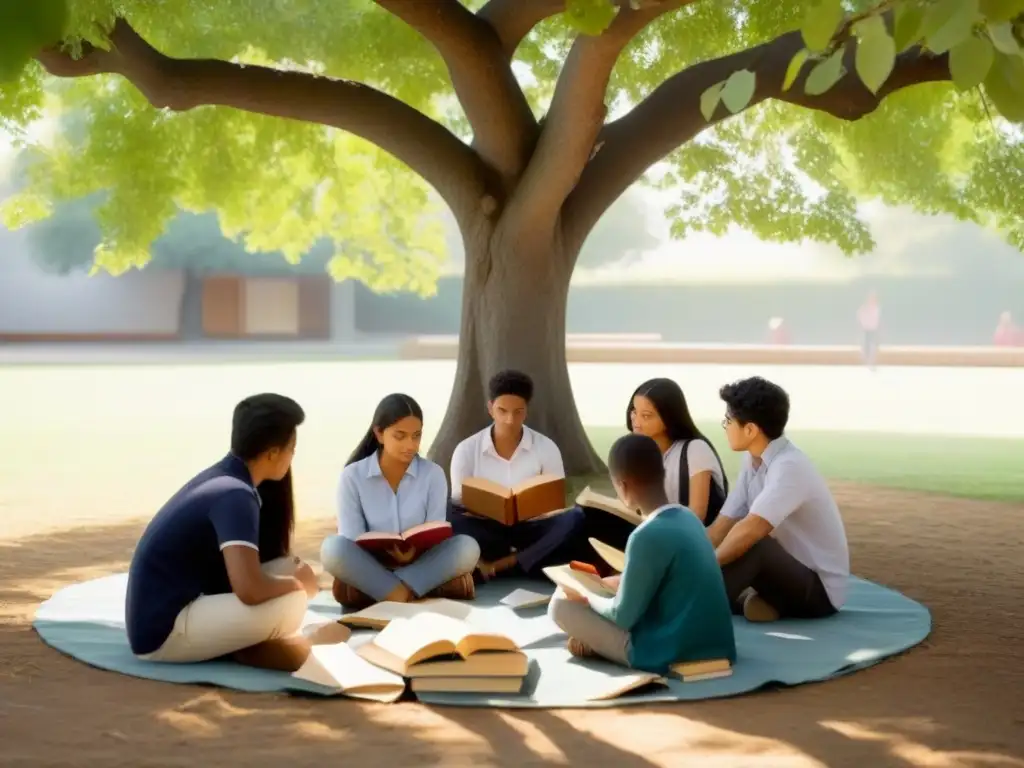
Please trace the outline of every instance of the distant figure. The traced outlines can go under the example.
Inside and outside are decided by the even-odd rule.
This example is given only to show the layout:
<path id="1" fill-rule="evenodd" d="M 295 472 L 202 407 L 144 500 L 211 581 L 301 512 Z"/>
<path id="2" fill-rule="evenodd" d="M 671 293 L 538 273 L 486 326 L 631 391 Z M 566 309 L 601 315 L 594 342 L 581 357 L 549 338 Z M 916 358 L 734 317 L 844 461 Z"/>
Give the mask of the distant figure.
<path id="1" fill-rule="evenodd" d="M 857 311 L 857 319 L 862 332 L 862 353 L 864 361 L 873 371 L 876 365 L 879 343 L 879 336 L 881 313 L 880 306 L 876 292 L 871 291 L 864 302 Z"/>
<path id="2" fill-rule="evenodd" d="M 999 322 L 995 331 L 993 339 L 993 344 L 998 347 L 1013 347 L 1021 345 L 1024 340 L 1020 331 L 1014 324 L 1010 311 L 1004 311 L 1000 316 Z"/>
<path id="3" fill-rule="evenodd" d="M 769 343 L 773 345 L 788 345 L 790 342 L 790 337 L 788 327 L 785 323 L 784 319 L 780 317 L 774 317 L 769 320 L 768 326 L 769 328 Z"/>

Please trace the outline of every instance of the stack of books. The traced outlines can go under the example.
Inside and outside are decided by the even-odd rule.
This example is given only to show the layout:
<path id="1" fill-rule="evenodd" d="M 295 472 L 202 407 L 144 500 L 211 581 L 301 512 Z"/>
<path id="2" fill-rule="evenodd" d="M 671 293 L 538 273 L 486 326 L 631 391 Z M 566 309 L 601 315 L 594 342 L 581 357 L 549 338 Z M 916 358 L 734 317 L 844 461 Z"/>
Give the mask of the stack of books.
<path id="1" fill-rule="evenodd" d="M 361 658 L 382 669 L 408 679 L 412 692 L 463 692 L 515 694 L 520 692 L 528 670 L 528 659 L 512 639 L 502 634 L 477 630 L 462 620 L 439 613 L 423 612 L 405 618 L 395 617 L 370 641 L 360 646 L 357 652 Z"/>

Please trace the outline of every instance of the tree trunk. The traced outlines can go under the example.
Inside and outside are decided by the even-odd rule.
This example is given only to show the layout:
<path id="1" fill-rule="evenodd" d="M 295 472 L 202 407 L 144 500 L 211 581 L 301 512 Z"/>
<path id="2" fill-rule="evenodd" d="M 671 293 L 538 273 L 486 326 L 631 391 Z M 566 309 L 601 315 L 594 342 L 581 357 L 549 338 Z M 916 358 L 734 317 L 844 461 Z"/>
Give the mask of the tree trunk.
<path id="1" fill-rule="evenodd" d="M 534 381 L 535 393 L 528 411 L 527 424 L 554 440 L 560 447 L 567 474 L 579 476 L 604 472 L 604 464 L 591 447 L 575 403 L 568 374 L 565 344 L 568 289 L 576 254 L 569 254 L 559 237 L 519 233 L 510 236 L 484 231 L 465 236 L 466 263 L 457 367 L 446 414 L 429 455 L 448 471 L 452 454 L 458 442 L 489 424 L 485 393 L 490 376 L 509 367 L 528 373 Z"/>

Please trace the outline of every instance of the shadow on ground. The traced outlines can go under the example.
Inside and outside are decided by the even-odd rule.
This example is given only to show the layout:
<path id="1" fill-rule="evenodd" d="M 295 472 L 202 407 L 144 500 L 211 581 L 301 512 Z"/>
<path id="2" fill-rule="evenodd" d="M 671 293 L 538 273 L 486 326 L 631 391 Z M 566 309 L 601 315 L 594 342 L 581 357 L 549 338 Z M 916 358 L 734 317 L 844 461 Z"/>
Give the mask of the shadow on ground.
<path id="1" fill-rule="evenodd" d="M 352 701 L 247 694 L 132 679 L 89 668 L 44 646 L 28 625 L 36 605 L 65 583 L 124 569 L 143 523 L 91 527 L 0 543 L 0 728 L 5 766 L 74 764 L 190 766 L 196 764 L 282 765 L 363 764 L 514 766 L 549 764 L 632 766 L 664 765 L 865 766 L 1024 766 L 1024 678 L 1019 661 L 1024 642 L 1024 616 L 1018 606 L 1024 583 L 1019 554 L 1024 543 L 1024 519 L 1021 508 L 843 486 L 836 489 L 847 518 L 857 573 L 902 590 L 932 608 L 936 628 L 931 638 L 910 653 L 842 680 L 726 700 L 622 710 L 516 711 L 365 704 Z M 312 556 L 330 524 L 318 522 L 299 529 L 298 552 Z"/>

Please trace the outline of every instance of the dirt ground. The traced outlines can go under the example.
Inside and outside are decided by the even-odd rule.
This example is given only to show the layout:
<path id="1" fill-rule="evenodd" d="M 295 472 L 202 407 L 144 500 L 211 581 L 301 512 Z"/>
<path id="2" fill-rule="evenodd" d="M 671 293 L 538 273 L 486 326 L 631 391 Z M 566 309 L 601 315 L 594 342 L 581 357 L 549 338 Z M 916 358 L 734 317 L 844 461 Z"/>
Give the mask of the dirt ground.
<path id="1" fill-rule="evenodd" d="M 372 705 L 343 699 L 323 700 L 237 693 L 132 679 L 86 667 L 45 647 L 29 627 L 35 607 L 61 585 L 125 568 L 143 521 L 69 519 L 63 531 L 51 523 L 30 534 L 31 521 L 22 518 L 0 542 L 0 766 L 113 765 L 208 765 L 283 766 L 359 764 L 511 766 L 554 764 L 630 766 L 929 766 L 1024 766 L 1024 608 L 1024 506 L 973 502 L 836 484 L 849 530 L 856 573 L 903 591 L 932 609 L 935 630 L 923 645 L 898 658 L 837 681 L 702 703 L 611 710 L 517 711 L 425 707 L 416 704 Z M 331 521 L 322 515 L 299 525 L 299 554 L 314 555 Z M 25 507 L 0 493 L 0 516 L 10 521 L 23 516 Z"/>

